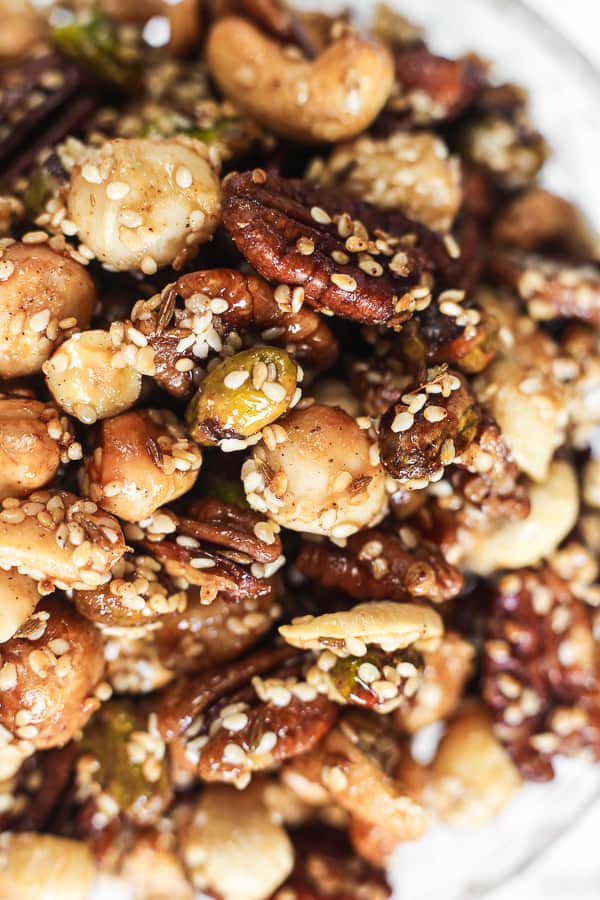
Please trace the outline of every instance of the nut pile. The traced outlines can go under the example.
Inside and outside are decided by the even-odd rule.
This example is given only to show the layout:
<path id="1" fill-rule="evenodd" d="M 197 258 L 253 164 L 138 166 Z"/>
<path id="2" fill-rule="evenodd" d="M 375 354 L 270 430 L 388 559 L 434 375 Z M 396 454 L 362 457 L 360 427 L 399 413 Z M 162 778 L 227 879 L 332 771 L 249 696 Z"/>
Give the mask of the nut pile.
<path id="1" fill-rule="evenodd" d="M 557 755 L 600 761 L 600 404 L 600 246 L 576 208 L 537 183 L 548 148 L 530 120 L 522 89 L 495 82 L 492 69 L 475 55 L 453 60 L 436 55 L 416 26 L 380 5 L 366 34 L 358 33 L 349 16 L 296 11 L 278 0 L 72 1 L 17 14 L 9 2 L 0 35 L 0 894 L 19 900 L 51 895 L 85 900 L 98 870 L 126 881 L 137 900 L 191 900 L 200 891 L 219 900 L 379 900 L 389 896 L 384 867 L 399 842 L 420 838 L 434 822 L 456 827 L 487 822 L 505 807 L 525 779 L 551 780 Z M 432 723 L 440 723 L 442 738 L 427 764 L 413 755 L 415 734 Z"/>

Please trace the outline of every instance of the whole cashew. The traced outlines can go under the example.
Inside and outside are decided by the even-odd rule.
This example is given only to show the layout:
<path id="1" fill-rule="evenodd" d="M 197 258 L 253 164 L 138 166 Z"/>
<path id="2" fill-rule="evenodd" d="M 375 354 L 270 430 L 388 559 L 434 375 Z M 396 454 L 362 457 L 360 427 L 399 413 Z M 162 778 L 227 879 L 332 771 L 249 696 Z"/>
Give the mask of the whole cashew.
<path id="1" fill-rule="evenodd" d="M 237 107 L 280 135 L 305 142 L 338 141 L 353 137 L 368 127 L 385 103 L 393 86 L 394 72 L 391 54 L 383 45 L 353 36 L 343 36 L 328 47 L 313 61 L 293 57 L 279 44 L 242 17 L 230 16 L 217 22 L 208 36 L 207 56 L 211 72 L 222 91 Z"/>

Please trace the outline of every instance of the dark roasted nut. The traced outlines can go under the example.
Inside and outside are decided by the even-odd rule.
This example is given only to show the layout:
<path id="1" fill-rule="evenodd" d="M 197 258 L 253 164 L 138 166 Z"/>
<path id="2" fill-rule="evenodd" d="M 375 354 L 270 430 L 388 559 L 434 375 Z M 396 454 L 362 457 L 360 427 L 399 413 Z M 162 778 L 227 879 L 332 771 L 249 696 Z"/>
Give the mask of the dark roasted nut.
<path id="1" fill-rule="evenodd" d="M 370 529 L 351 536 L 343 549 L 326 543 L 304 543 L 295 564 L 306 577 L 319 582 L 324 586 L 341 589 L 345 594 L 360 600 L 381 599 L 402 600 L 423 598 L 435 603 L 450 599 L 461 591 L 464 581 L 463 576 L 447 563 L 436 544 L 421 538 L 417 532 L 407 526 L 399 529 L 398 535 L 382 530 Z"/>
<path id="2" fill-rule="evenodd" d="M 301 828 L 293 830 L 290 835 L 295 853 L 294 869 L 290 877 L 281 888 L 273 895 L 272 900 L 289 900 L 292 896 L 299 900 L 385 900 L 390 896 L 390 890 L 381 871 L 372 867 L 354 853 L 343 831 L 312 823 Z"/>
<path id="3" fill-rule="evenodd" d="M 370 125 L 385 103 L 393 85 L 393 63 L 391 55 L 384 45 L 350 34 L 339 37 L 314 60 L 308 60 L 300 54 L 292 57 L 281 45 L 264 34 L 249 21 L 232 16 L 220 20 L 212 28 L 208 38 L 207 59 L 211 73 L 226 97 L 244 112 L 278 134 L 305 142 L 335 141 L 351 138 Z"/>
<path id="4" fill-rule="evenodd" d="M 224 360 L 207 374 L 187 409 L 186 417 L 191 435 L 202 444 L 218 444 L 223 441 L 237 440 L 242 442 L 271 424 L 286 412 L 294 400 L 301 399 L 297 389 L 299 374 L 297 367 L 285 351 L 271 347 L 256 347 L 236 354 Z"/>
<path id="5" fill-rule="evenodd" d="M 492 717 L 484 704 L 475 699 L 464 703 L 450 721 L 440 742 L 429 770 L 423 796 L 423 803 L 438 816 L 454 825 L 471 826 L 483 824 L 496 817 L 509 802 L 521 785 L 521 778 L 514 764 L 494 734 Z"/>
<path id="6" fill-rule="evenodd" d="M 0 255 L 0 377 L 7 378 L 35 374 L 74 327 L 87 327 L 96 300 L 93 282 L 83 266 L 68 257 L 59 254 L 43 244 L 11 243 Z"/>
<path id="7" fill-rule="evenodd" d="M 353 418 L 339 408 L 313 404 L 302 408 L 296 408 L 278 422 L 276 427 L 281 429 L 281 439 L 268 440 L 266 434 L 253 451 L 253 457 L 243 464 L 241 474 L 248 501 L 253 508 L 265 513 L 276 522 L 292 530 L 343 538 L 379 521 L 384 514 L 386 502 L 384 471 L 379 461 L 377 448 L 367 432 Z"/>
<path id="8" fill-rule="evenodd" d="M 598 653 L 590 609 L 572 593 L 568 585 L 549 566 L 538 570 L 524 569 L 508 574 L 500 580 L 485 647 L 483 692 L 494 713 L 496 735 L 501 739 L 523 776 L 535 780 L 549 780 L 553 774 L 552 758 L 556 755 L 578 755 L 596 760 L 600 757 L 600 716 L 597 663 Z"/>
<path id="9" fill-rule="evenodd" d="M 60 414 L 55 406 L 24 396 L 0 394 L 0 497 L 22 497 L 52 480 L 61 464 L 80 459 L 82 454 L 81 445 L 76 441 L 68 419 Z"/>
<path id="10" fill-rule="evenodd" d="M 64 745 L 81 728 L 99 704 L 93 693 L 101 679 L 104 668 L 101 637 L 96 629 L 74 611 L 66 601 L 50 599 L 43 601 L 35 612 L 11 639 L 2 646 L 1 692 L 0 723 L 11 735 L 2 749 L 3 763 L 10 759 L 29 756 L 33 750 Z"/>
<path id="11" fill-rule="evenodd" d="M 312 748 L 330 728 L 335 717 L 335 706 L 304 681 L 302 674 L 303 657 L 283 646 L 259 652 L 225 668 L 209 670 L 202 674 L 181 677 L 165 690 L 158 711 L 160 731 L 171 746 L 176 769 L 196 775 L 207 781 L 221 781 L 243 787 L 248 784 L 253 772 L 272 768 L 275 764 Z"/>
<path id="12" fill-rule="evenodd" d="M 496 242 L 515 246 L 527 251 L 532 251 L 556 248 L 563 253 L 567 251 L 580 259 L 597 258 L 599 250 L 597 238 L 577 208 L 570 202 L 537 186 L 533 186 L 509 201 L 497 216 L 493 224 L 492 236 Z"/>
<path id="13" fill-rule="evenodd" d="M 382 462 L 389 474 L 414 488 L 425 487 L 431 481 L 439 480 L 445 468 L 466 450 L 476 437 L 481 415 L 477 402 L 471 389 L 464 377 L 448 371 L 446 365 L 429 370 L 425 381 L 406 390 L 398 402 L 392 406 L 382 418 L 379 431 L 379 439 Z"/>
<path id="14" fill-rule="evenodd" d="M 426 48 L 409 46 L 395 51 L 396 86 L 383 117 L 384 122 L 389 117 L 390 123 L 402 118 L 421 126 L 455 119 L 471 105 L 483 82 L 485 71 L 483 64 L 475 57 L 452 59 L 434 55 Z"/>
<path id="15" fill-rule="evenodd" d="M 410 316 L 418 301 L 430 295 L 421 277 L 431 269 L 443 270 L 451 262 L 441 239 L 423 226 L 408 219 L 396 211 L 387 212 L 332 190 L 314 186 L 310 182 L 287 180 L 273 174 L 257 176 L 256 172 L 230 176 L 223 186 L 223 222 L 238 248 L 259 273 L 273 282 L 302 286 L 307 302 L 322 310 L 366 323 L 398 326 Z"/>
<path id="16" fill-rule="evenodd" d="M 101 421 L 94 449 L 86 460 L 86 466 L 82 474 L 81 485 L 83 492 L 109 512 L 128 522 L 136 522 L 148 518 L 161 506 L 175 500 L 193 487 L 202 463 L 201 450 L 186 435 L 184 427 L 169 410 L 148 409 L 133 411 Z"/>
<path id="17" fill-rule="evenodd" d="M 450 228 L 461 203 L 461 179 L 459 161 L 454 157 L 450 157 L 446 146 L 440 138 L 430 132 L 405 133 L 398 132 L 385 139 L 378 140 L 370 137 L 361 137 L 352 142 L 337 146 L 323 167 L 318 170 L 318 182 L 324 185 L 342 188 L 359 197 L 384 208 L 399 209 L 407 216 L 435 230 L 445 231 Z"/>
<path id="18" fill-rule="evenodd" d="M 459 702 L 466 684 L 472 672 L 475 649 L 473 645 L 454 632 L 449 631 L 444 634 L 438 647 L 425 650 L 423 654 L 423 665 L 417 690 L 412 696 L 404 698 L 394 717 L 399 728 L 404 732 L 413 733 L 433 722 L 442 720 L 452 713 Z"/>
<path id="19" fill-rule="evenodd" d="M 600 273 L 594 264 L 580 265 L 518 250 L 505 250 L 499 249 L 491 254 L 488 266 L 490 272 L 499 282 L 516 291 L 527 305 L 530 316 L 534 319 L 543 321 L 558 318 L 575 318 L 600 324 Z"/>
<path id="20" fill-rule="evenodd" d="M 23 831 L 42 831 L 49 827 L 53 815 L 63 800 L 68 789 L 73 772 L 75 753 L 74 743 L 70 742 L 63 747 L 38 752 L 26 759 L 13 777 L 2 781 L 3 810 L 0 816 L 0 831 L 14 830 Z"/>
<path id="21" fill-rule="evenodd" d="M 240 793 L 232 787 L 223 785 L 209 785 L 190 811 L 190 817 L 179 830 L 178 836 L 182 854 L 195 888 L 204 891 L 216 892 L 218 896 L 232 900 L 257 900 L 268 897 L 286 878 L 292 869 L 294 858 L 293 850 L 283 825 L 270 812 L 264 801 L 265 785 L 257 781 Z"/>
<path id="22" fill-rule="evenodd" d="M 81 499 L 66 491 L 36 491 L 24 500 L 9 497 L 3 501 L 0 513 L 0 563 L 7 568 L 14 566 L 21 573 L 36 579 L 44 593 L 49 593 L 53 585 L 64 590 L 73 588 L 85 590 L 109 581 L 111 567 L 125 552 L 124 538 L 117 520 L 100 510 L 94 502 Z"/>
<path id="23" fill-rule="evenodd" d="M 125 627 L 147 624 L 156 621 L 169 614 L 182 613 L 186 605 L 186 595 L 184 591 L 177 590 L 163 572 L 162 567 L 152 556 L 144 556 L 127 553 L 112 568 L 110 581 L 92 590 L 74 592 L 75 607 L 86 618 L 101 625 Z"/>
<path id="24" fill-rule="evenodd" d="M 132 703 L 121 700 L 112 700 L 102 706 L 87 725 L 81 738 L 77 743 L 76 778 L 78 801 L 90 799 L 102 811 L 110 805 L 115 805 L 115 814 L 122 814 L 138 825 L 145 826 L 155 823 L 170 801 L 171 796 L 164 742 L 157 729 L 155 717 L 144 716 L 143 711 Z"/>

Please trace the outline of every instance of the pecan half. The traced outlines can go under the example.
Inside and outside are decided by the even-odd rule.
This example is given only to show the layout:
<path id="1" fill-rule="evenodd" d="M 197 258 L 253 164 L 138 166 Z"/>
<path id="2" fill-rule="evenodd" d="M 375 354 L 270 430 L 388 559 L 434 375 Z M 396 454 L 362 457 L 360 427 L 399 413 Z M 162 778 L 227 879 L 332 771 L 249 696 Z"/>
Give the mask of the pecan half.
<path id="1" fill-rule="evenodd" d="M 464 579 L 460 572 L 448 563 L 437 546 L 430 541 L 424 540 L 411 528 L 402 527 L 397 534 L 379 529 L 368 529 L 350 537 L 343 549 L 330 544 L 304 543 L 296 562 L 297 568 L 307 577 L 317 581 L 325 587 L 335 587 L 352 597 L 362 600 L 380 599 L 405 600 L 412 598 L 423 598 L 437 603 L 453 598 L 462 590 Z"/>
<path id="2" fill-rule="evenodd" d="M 309 305 L 361 322 L 397 326 L 410 317 L 418 301 L 429 294 L 422 277 L 432 271 L 444 272 L 451 262 L 442 240 L 424 226 L 412 221 L 396 211 L 385 211 L 330 189 L 320 188 L 306 181 L 290 180 L 256 170 L 228 177 L 223 188 L 223 222 L 239 250 L 260 274 L 273 282 L 301 286 Z"/>

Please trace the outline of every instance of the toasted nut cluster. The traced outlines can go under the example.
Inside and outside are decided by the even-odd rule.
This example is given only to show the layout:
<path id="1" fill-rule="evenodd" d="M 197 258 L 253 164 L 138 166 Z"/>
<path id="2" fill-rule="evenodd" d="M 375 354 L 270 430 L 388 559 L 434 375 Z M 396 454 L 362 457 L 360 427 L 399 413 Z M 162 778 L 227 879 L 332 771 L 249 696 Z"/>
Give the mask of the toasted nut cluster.
<path id="1" fill-rule="evenodd" d="M 100 422 L 97 444 L 86 461 L 85 471 L 81 481 L 82 491 L 109 512 L 126 521 L 137 522 L 149 518 L 159 507 L 176 499 L 192 488 L 197 478 L 202 462 L 201 450 L 186 436 L 185 431 L 174 414 L 167 410 L 148 409 L 140 411 L 132 411 Z"/>
<path id="2" fill-rule="evenodd" d="M 272 818 L 263 798 L 264 786 L 255 782 L 243 794 L 236 793 L 234 788 L 222 785 L 212 785 L 206 789 L 180 833 L 183 857 L 191 871 L 193 883 L 196 889 L 216 891 L 225 900 L 259 900 L 270 895 L 288 876 L 293 866 L 293 851 L 285 829 Z"/>
<path id="3" fill-rule="evenodd" d="M 117 520 L 101 511 L 94 502 L 85 500 L 64 491 L 37 491 L 24 500 L 9 498 L 3 500 L 0 515 L 0 566 L 4 568 L 16 567 L 19 572 L 38 580 L 41 593 L 49 593 L 54 586 L 64 590 L 72 588 L 86 589 L 109 581 L 111 567 L 126 551 L 123 535 Z"/>
<path id="4" fill-rule="evenodd" d="M 207 57 L 211 72 L 225 95 L 243 111 L 277 133 L 294 140 L 315 142 L 344 140 L 354 136 L 369 126 L 388 98 L 393 82 L 393 63 L 390 53 L 383 45 L 352 35 L 342 36 L 313 60 L 293 56 L 248 21 L 237 17 L 226 17 L 216 24 L 209 35 Z"/>
<path id="5" fill-rule="evenodd" d="M 495 601 L 495 617 L 490 623 L 485 652 L 484 696 L 494 710 L 496 735 L 502 740 L 522 774 L 535 780 L 546 780 L 553 776 L 552 759 L 557 754 L 576 755 L 597 760 L 600 752 L 597 674 L 597 645 L 590 608 L 572 592 L 568 584 L 550 567 L 535 570 L 526 569 L 510 573 L 500 580 Z"/>
<path id="6" fill-rule="evenodd" d="M 90 425 L 101 419 L 119 414 L 134 405 L 140 394 L 142 383 L 142 374 L 133 362 L 129 362 L 125 354 L 112 341 L 108 332 L 100 330 L 79 332 L 65 342 L 59 349 L 44 365 L 43 369 L 49 389 L 57 403 L 63 410 L 85 424 Z"/>
<path id="7" fill-rule="evenodd" d="M 376 447 L 354 419 L 340 409 L 314 404 L 295 410 L 277 422 L 282 433 L 277 432 L 270 446 L 265 438 L 254 448 L 251 460 L 247 460 L 242 469 L 242 478 L 248 501 L 253 508 L 266 513 L 277 523 L 293 530 L 344 538 L 364 527 L 374 524 L 382 517 L 385 507 L 385 480 Z"/>
<path id="8" fill-rule="evenodd" d="M 96 258 L 117 270 L 138 269 L 151 276 L 158 268 L 172 263 L 177 266 L 214 232 L 218 219 L 219 201 L 218 182 L 204 145 L 199 142 L 167 141 L 148 139 L 121 139 L 105 144 L 102 148 L 86 150 L 72 172 L 66 199 L 68 216 L 75 226 L 78 237 Z"/>
<path id="9" fill-rule="evenodd" d="M 60 414 L 54 405 L 19 395 L 0 395 L 0 497 L 23 496 L 51 481 L 57 473 L 60 465 L 81 459 L 82 453 L 81 445 L 76 441 L 68 419 Z"/>
<path id="10" fill-rule="evenodd" d="M 320 182 L 327 185 L 337 185 L 383 208 L 401 209 L 407 216 L 435 230 L 447 231 L 451 226 L 462 200 L 458 159 L 449 157 L 447 148 L 439 138 L 431 133 L 423 132 L 414 134 L 399 132 L 384 140 L 364 138 L 337 147 L 329 158 L 323 171 L 318 171 Z"/>
<path id="11" fill-rule="evenodd" d="M 349 12 L 297 11 L 284 0 L 92 0 L 71 10 L 47 1 L 14 15 L 18 0 L 0 0 L 0 832 L 0 898 L 86 898 L 108 877 L 116 892 L 150 900 L 192 900 L 199 892 L 226 900 L 384 900 L 391 895 L 383 873 L 398 843 L 419 838 L 431 823 L 473 826 L 500 814 L 525 779 L 550 779 L 559 755 L 600 762 L 600 244 L 572 203 L 543 189 L 537 175 L 548 149 L 530 119 L 524 90 L 496 82 L 492 66 L 473 54 L 453 59 L 433 54 L 421 30 L 380 4 L 364 37 Z"/>
<path id="12" fill-rule="evenodd" d="M 191 435 L 202 444 L 213 444 L 240 440 L 243 447 L 245 438 L 251 437 L 280 418 L 292 404 L 300 399 L 297 383 L 299 374 L 297 367 L 285 351 L 274 348 L 258 348 L 239 352 L 217 365 L 205 378 L 187 410 L 187 420 Z"/>
<path id="13" fill-rule="evenodd" d="M 83 725 L 99 704 L 94 692 L 102 677 L 104 666 L 101 636 L 92 625 L 59 600 L 47 599 L 40 604 L 37 610 L 2 647 L 2 666 L 0 670 L 0 690 L 1 694 L 0 723 L 4 728 L 1 758 L 3 771 L 29 755 L 36 749 L 65 745 Z"/>
<path id="14" fill-rule="evenodd" d="M 9 378 L 37 374 L 56 348 L 74 329 L 88 327 L 96 297 L 93 282 L 83 266 L 66 256 L 60 255 L 44 243 L 17 243 L 10 241 L 2 250 L 0 258 L 0 377 Z"/>

